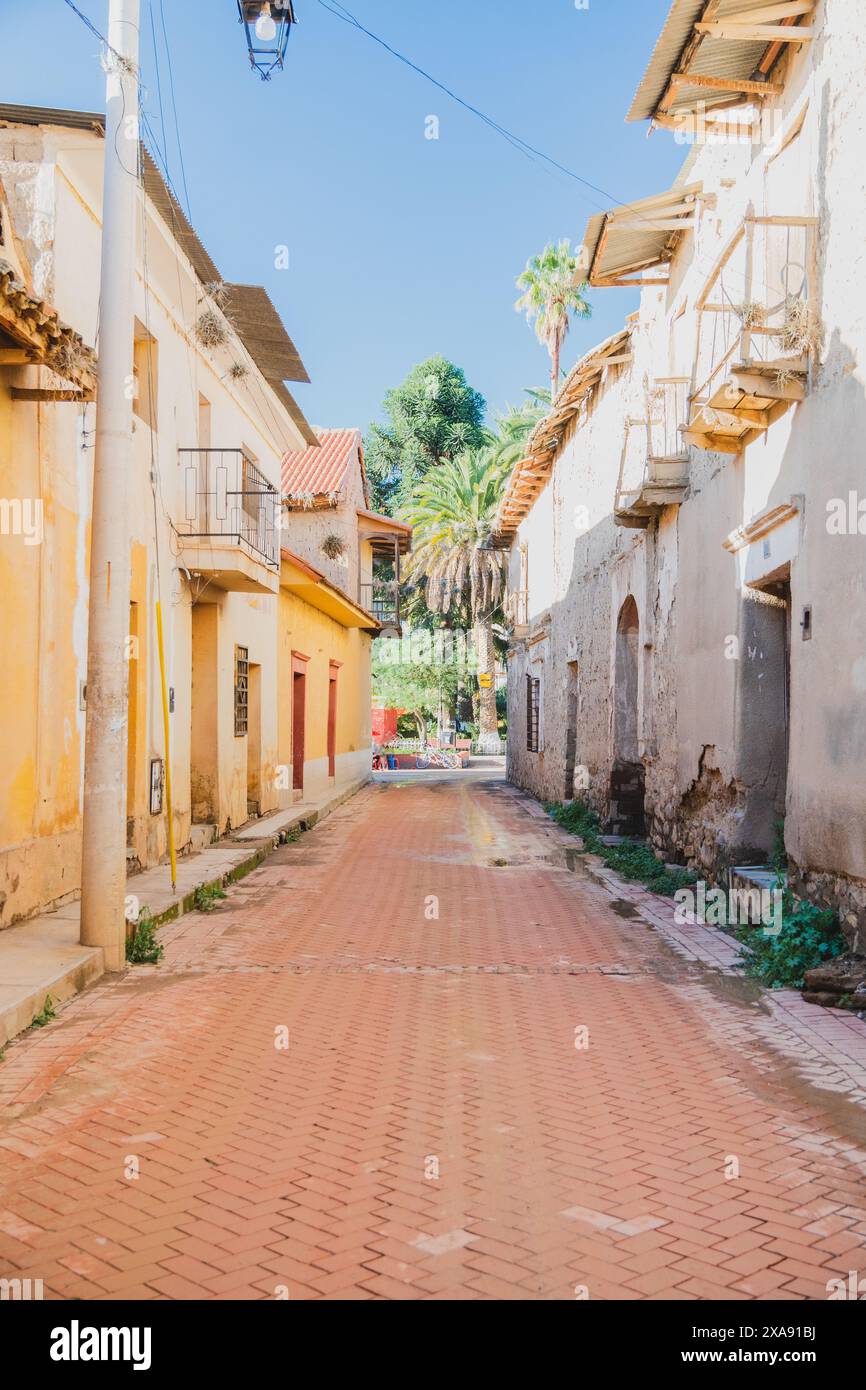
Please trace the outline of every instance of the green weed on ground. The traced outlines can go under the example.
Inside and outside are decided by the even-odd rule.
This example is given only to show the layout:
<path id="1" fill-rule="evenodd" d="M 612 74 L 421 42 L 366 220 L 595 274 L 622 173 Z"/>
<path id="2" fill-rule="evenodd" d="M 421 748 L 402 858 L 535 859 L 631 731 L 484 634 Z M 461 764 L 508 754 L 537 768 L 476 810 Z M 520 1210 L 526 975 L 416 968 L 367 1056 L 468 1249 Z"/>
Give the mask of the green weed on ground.
<path id="1" fill-rule="evenodd" d="M 734 933 L 741 947 L 740 960 L 746 974 L 772 989 L 787 987 L 802 989 L 807 971 L 845 952 L 849 948 L 833 911 L 796 898 L 790 890 L 785 890 L 782 902 L 782 924 L 778 934 L 772 935 L 758 927 L 745 927 Z"/>
<path id="2" fill-rule="evenodd" d="M 148 909 L 144 908 L 140 913 L 134 932 L 126 941 L 126 960 L 132 964 L 158 964 L 164 953 L 164 947 L 156 938 L 156 926 Z"/>
<path id="3" fill-rule="evenodd" d="M 194 906 L 197 911 L 206 912 L 214 911 L 219 900 L 225 899 L 227 895 L 223 889 L 217 882 L 213 884 L 201 884 L 195 889 L 194 898 Z"/>
<path id="4" fill-rule="evenodd" d="M 601 857 L 606 865 L 628 880 L 643 883 L 650 891 L 664 896 L 673 897 L 677 890 L 695 884 L 697 876 L 684 869 L 669 868 L 657 858 L 647 844 L 636 842 L 610 846 L 603 843 L 600 820 L 597 813 L 580 801 L 574 801 L 568 804 L 548 803 L 545 808 L 557 824 L 570 833 L 581 837 L 588 851 Z"/>
<path id="5" fill-rule="evenodd" d="M 37 1028 L 41 1028 L 51 1021 L 55 1019 L 56 1015 L 52 999 L 50 994 L 46 996 L 42 1010 L 32 1018 L 31 1026 Z"/>

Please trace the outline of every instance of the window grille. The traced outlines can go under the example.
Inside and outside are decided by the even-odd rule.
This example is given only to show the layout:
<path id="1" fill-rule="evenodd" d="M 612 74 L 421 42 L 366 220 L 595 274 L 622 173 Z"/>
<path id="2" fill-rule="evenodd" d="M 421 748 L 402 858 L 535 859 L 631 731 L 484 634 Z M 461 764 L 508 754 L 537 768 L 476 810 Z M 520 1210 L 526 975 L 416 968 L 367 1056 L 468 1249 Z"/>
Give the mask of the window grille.
<path id="1" fill-rule="evenodd" d="M 527 705 L 527 751 L 539 752 L 540 704 L 540 679 L 527 675 L 526 679 Z"/>
<path id="2" fill-rule="evenodd" d="M 245 737 L 248 732 L 248 703 L 249 669 L 248 648 L 236 645 L 235 650 L 234 720 L 236 737 Z"/>

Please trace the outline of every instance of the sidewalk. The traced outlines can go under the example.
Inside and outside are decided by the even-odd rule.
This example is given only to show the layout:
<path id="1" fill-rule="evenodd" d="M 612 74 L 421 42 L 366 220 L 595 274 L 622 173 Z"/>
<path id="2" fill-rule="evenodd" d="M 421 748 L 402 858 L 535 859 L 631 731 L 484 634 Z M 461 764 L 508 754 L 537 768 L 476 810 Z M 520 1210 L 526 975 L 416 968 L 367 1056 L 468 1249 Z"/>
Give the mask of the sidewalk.
<path id="1" fill-rule="evenodd" d="M 800 992 L 791 988 L 771 990 L 754 987 L 760 1004 L 753 1026 L 767 1044 L 805 1071 L 821 1071 L 820 1089 L 842 1093 L 857 1104 L 866 1107 L 866 1022 L 851 1011 L 819 1007 L 804 1001 Z M 739 964 L 739 948 L 735 940 L 719 928 L 694 920 L 678 922 L 673 900 L 653 893 L 638 883 L 627 881 L 606 866 L 601 858 L 586 852 L 582 857 L 587 871 L 615 900 L 628 902 L 678 956 L 732 979 L 745 980 Z M 504 790 L 532 817 L 544 821 L 549 834 L 566 848 L 573 849 L 578 840 L 551 820 L 542 806 L 531 795 L 509 784 Z"/>
<path id="2" fill-rule="evenodd" d="M 49 996 L 53 1007 L 73 996 L 104 974 L 103 950 L 80 944 L 80 901 L 74 901 L 0 932 L 0 1047 L 28 1027 L 42 1011 Z M 132 875 L 127 882 L 128 893 L 139 898 L 139 910 L 146 908 L 159 926 L 194 909 L 196 892 L 200 887 L 221 886 L 242 878 L 261 863 L 278 845 L 286 843 L 293 829 L 308 830 L 365 785 L 369 778 L 363 778 L 326 794 L 256 820 L 205 849 L 178 859 L 176 891 L 172 891 L 168 863 Z"/>

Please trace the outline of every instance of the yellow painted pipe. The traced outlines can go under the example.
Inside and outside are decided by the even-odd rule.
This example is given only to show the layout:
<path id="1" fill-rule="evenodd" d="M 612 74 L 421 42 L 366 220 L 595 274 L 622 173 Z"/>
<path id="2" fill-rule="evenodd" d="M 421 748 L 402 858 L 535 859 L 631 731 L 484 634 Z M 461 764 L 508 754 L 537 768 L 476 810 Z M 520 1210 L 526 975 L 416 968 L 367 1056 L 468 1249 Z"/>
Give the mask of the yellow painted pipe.
<path id="1" fill-rule="evenodd" d="M 176 890 L 176 855 L 172 803 L 171 778 L 171 754 L 169 724 L 169 709 L 165 665 L 161 602 L 156 602 L 156 615 L 162 698 L 165 745 L 165 774 L 166 802 L 168 821 L 168 836 L 171 870 L 172 891 Z"/>

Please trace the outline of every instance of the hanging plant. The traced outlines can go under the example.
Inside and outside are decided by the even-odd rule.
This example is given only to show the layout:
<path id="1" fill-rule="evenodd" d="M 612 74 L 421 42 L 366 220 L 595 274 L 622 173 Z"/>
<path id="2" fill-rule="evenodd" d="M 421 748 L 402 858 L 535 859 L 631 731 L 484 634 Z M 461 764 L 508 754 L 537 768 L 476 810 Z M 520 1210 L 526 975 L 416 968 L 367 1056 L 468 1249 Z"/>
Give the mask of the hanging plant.
<path id="1" fill-rule="evenodd" d="M 199 316 L 196 326 L 196 334 L 199 341 L 202 345 L 210 349 L 215 349 L 225 345 L 228 340 L 228 332 L 223 318 L 216 308 L 208 306 Z"/>
<path id="2" fill-rule="evenodd" d="M 766 314 L 765 308 L 760 302 L 752 301 L 732 306 L 734 312 L 739 319 L 744 330 L 750 329 L 763 324 Z"/>
<path id="3" fill-rule="evenodd" d="M 233 363 L 230 367 L 227 374 L 230 379 L 235 382 L 239 382 L 245 380 L 249 374 L 249 369 L 244 363 Z"/>
<path id="4" fill-rule="evenodd" d="M 811 351 L 817 344 L 817 327 L 809 305 L 805 300 L 790 295 L 785 302 L 783 323 L 777 338 L 784 351 L 794 354 L 801 354 Z"/>
<path id="5" fill-rule="evenodd" d="M 341 558 L 345 553 L 345 544 L 342 538 L 335 534 L 329 534 L 323 541 L 321 547 L 322 553 L 330 560 L 335 561 Z"/>

